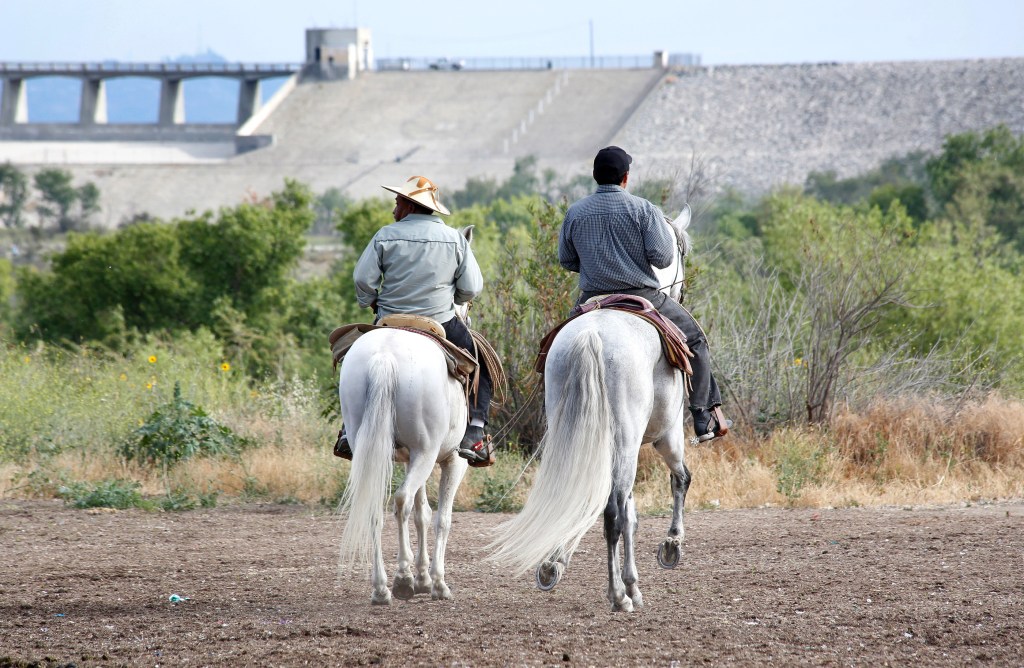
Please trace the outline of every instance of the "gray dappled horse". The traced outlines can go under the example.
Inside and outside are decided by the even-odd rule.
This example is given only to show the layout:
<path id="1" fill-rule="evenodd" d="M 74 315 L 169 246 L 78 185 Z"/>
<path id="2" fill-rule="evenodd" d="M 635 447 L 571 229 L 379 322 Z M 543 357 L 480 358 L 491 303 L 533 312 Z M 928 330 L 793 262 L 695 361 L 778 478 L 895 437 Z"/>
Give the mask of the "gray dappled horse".
<path id="1" fill-rule="evenodd" d="M 356 340 L 344 359 L 339 379 L 340 404 L 353 452 L 349 480 L 339 510 L 348 515 L 341 541 L 340 567 L 372 564 L 372 604 L 387 605 L 393 596 L 406 600 L 420 593 L 430 593 L 433 599 L 451 599 L 451 592 L 444 579 L 444 560 L 455 494 L 467 470 L 467 461 L 456 453 L 467 425 L 467 402 L 463 386 L 449 375 L 441 348 L 426 336 L 400 329 L 371 330 Z M 393 495 L 398 531 L 398 563 L 393 586 L 389 591 L 381 541 L 385 507 L 392 481 L 394 459 L 407 462 L 406 477 Z M 432 558 L 427 554 L 428 528 L 432 515 L 425 486 L 435 464 L 441 467 L 436 514 L 433 525 L 435 539 Z M 410 514 L 414 520 L 418 541 L 415 564 L 408 529 Z M 457 307 L 459 317 L 466 318 L 466 306 Z M 472 227 L 461 230 L 471 242 Z"/>
<path id="2" fill-rule="evenodd" d="M 547 428 L 539 446 L 541 463 L 523 511 L 497 529 L 488 558 L 520 574 L 536 566 L 536 584 L 542 590 L 552 589 L 562 576 L 577 545 L 603 510 L 608 554 L 608 597 L 614 611 L 631 611 L 643 604 L 634 556 L 634 540 L 637 524 L 633 487 L 641 444 L 651 442 L 670 470 L 674 509 L 667 537 L 658 550 L 658 561 L 665 569 L 677 565 L 683 539 L 683 507 L 691 475 L 684 462 L 686 397 L 683 374 L 664 359 L 660 338 L 652 325 L 632 314 L 599 308 L 570 321 L 557 335 L 547 355 L 545 369 L 545 405 Z M 682 258 L 690 248 L 686 230 L 691 216 L 688 205 L 674 222 L 665 221 L 675 230 L 679 250 L 674 267 L 657 272 L 665 289 L 676 299 L 681 288 Z M 623 543 L 623 563 L 619 566 L 618 545 Z"/>

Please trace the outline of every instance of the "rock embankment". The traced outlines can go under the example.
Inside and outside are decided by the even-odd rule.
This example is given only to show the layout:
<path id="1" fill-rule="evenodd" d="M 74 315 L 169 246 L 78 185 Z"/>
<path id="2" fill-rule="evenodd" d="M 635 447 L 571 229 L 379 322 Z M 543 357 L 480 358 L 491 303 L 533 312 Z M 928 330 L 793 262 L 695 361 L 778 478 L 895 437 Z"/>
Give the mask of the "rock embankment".
<path id="1" fill-rule="evenodd" d="M 811 171 L 833 170 L 844 178 L 868 171 L 887 159 L 916 151 L 937 152 L 947 135 L 1005 124 L 1016 134 L 1024 133 L 1024 58 L 989 60 L 763 66 L 722 66 L 679 69 L 664 79 L 615 138 L 642 162 L 668 170 L 687 166 L 694 154 L 712 169 L 719 186 L 731 186 L 746 192 L 762 192 L 784 183 L 802 184 Z"/>

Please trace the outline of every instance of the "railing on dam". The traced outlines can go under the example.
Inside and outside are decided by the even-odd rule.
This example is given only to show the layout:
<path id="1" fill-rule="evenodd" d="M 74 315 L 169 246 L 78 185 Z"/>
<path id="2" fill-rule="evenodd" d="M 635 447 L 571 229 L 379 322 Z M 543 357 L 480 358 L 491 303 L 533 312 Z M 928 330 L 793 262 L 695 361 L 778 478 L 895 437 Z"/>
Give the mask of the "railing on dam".
<path id="1" fill-rule="evenodd" d="M 27 78 L 43 76 L 94 77 L 109 78 L 119 76 L 181 77 L 222 76 L 232 78 L 264 78 L 288 76 L 301 70 L 303 65 L 296 63 L 128 63 L 119 62 L 73 63 L 47 62 L 14 63 L 0 62 L 0 78 Z"/>
<path id="2" fill-rule="evenodd" d="M 631 69 L 664 66 L 699 66 L 701 62 L 701 55 L 688 53 L 668 54 L 657 52 L 652 55 L 646 55 L 555 57 L 499 57 L 477 58 L 376 58 L 376 70 L 383 71 L 440 70 L 531 70 L 554 69 Z"/>

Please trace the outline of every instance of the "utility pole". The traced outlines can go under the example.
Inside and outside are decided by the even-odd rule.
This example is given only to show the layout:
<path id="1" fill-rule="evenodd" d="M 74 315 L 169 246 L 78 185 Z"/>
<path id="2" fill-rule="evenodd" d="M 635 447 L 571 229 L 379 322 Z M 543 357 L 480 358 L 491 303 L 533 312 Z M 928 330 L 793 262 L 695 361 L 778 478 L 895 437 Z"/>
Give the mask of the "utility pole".
<path id="1" fill-rule="evenodd" d="M 590 68 L 593 69 L 594 67 L 594 47 L 593 26 L 593 22 L 592 18 L 589 22 L 589 31 L 590 53 Z"/>

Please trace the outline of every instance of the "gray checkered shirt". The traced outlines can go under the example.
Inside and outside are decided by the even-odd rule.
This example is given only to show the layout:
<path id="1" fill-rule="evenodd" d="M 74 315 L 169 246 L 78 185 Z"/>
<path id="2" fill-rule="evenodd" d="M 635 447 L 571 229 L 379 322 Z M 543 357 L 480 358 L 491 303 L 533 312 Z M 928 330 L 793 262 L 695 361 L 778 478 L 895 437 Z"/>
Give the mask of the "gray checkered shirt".
<path id="1" fill-rule="evenodd" d="M 631 194 L 618 185 L 599 185 L 596 192 L 576 202 L 568 209 L 560 231 L 558 252 L 560 264 L 568 270 L 580 273 L 579 287 L 582 292 L 611 293 L 618 290 L 648 287 L 658 289 L 660 284 L 651 267 L 664 268 L 672 262 L 675 252 L 674 241 L 660 209 L 649 201 Z"/>

